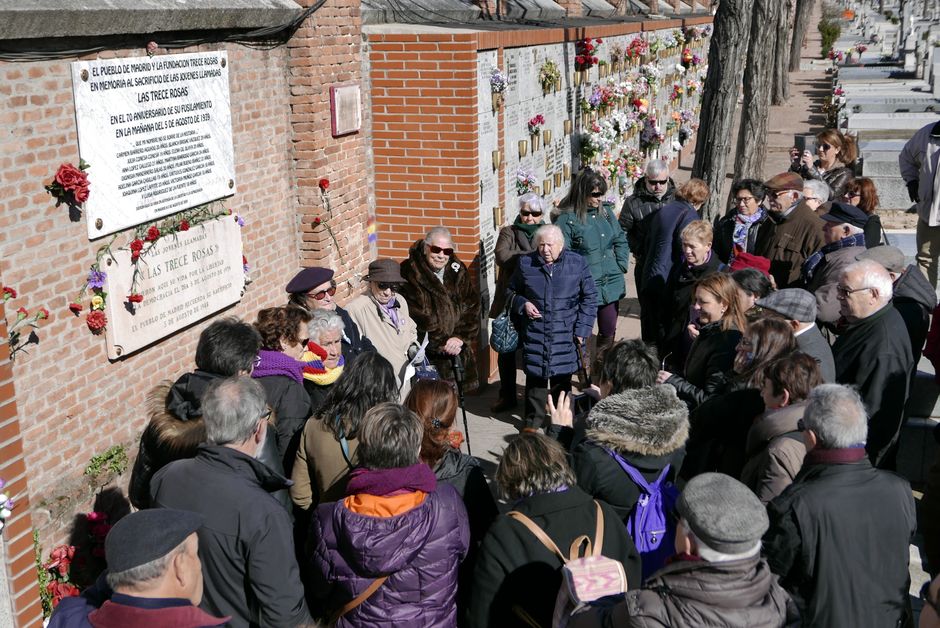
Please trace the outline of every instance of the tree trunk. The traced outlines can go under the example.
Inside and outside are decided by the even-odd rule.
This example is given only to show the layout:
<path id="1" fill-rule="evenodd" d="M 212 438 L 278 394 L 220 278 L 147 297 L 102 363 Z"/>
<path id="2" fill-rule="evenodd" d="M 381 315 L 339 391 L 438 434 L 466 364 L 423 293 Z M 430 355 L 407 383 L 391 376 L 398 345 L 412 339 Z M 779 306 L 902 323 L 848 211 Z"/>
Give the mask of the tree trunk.
<path id="1" fill-rule="evenodd" d="M 762 179 L 767 133 L 767 123 L 774 75 L 779 16 L 782 8 L 780 0 L 755 0 L 751 19 L 750 40 L 744 77 L 744 97 L 738 136 L 734 170 L 734 179 L 751 178 Z"/>
<path id="2" fill-rule="evenodd" d="M 781 8 L 778 19 L 777 38 L 775 44 L 775 56 L 773 64 L 773 88 L 771 101 L 772 105 L 782 105 L 789 99 L 789 55 L 790 47 L 789 38 L 792 31 L 791 27 L 794 16 L 794 9 L 793 0 L 786 3 L 781 2 Z"/>
<path id="3" fill-rule="evenodd" d="M 726 172 L 726 158 L 731 149 L 731 135 L 739 87 L 741 83 L 750 30 L 750 22 L 754 0 L 721 0 L 714 19 L 714 29 L 708 56 L 708 70 L 703 89 L 704 95 L 692 176 L 705 180 L 712 193 L 702 209 L 703 218 L 710 221 L 716 217 L 723 203 L 720 196 Z"/>
<path id="4" fill-rule="evenodd" d="M 790 47 L 789 70 L 791 72 L 799 71 L 800 67 L 801 50 L 804 42 L 806 33 L 815 2 L 815 0 L 797 0 L 796 9 L 796 13 L 794 22 L 792 40 Z"/>

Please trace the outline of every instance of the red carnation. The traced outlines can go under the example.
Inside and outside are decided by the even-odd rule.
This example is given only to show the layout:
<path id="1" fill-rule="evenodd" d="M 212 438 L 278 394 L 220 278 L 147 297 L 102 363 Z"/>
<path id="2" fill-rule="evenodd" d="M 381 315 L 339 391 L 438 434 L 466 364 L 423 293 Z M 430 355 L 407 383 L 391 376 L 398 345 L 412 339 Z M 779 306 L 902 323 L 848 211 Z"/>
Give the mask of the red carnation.
<path id="1" fill-rule="evenodd" d="M 319 180 L 318 185 L 321 190 L 325 192 L 329 189 L 330 185 L 330 181 L 327 178 L 323 178 Z"/>
<path id="2" fill-rule="evenodd" d="M 2 286 L 2 294 L 0 294 L 0 300 L 5 301 L 12 299 L 17 297 L 17 292 L 14 288 L 6 286 Z"/>
<path id="3" fill-rule="evenodd" d="M 182 220 L 179 225 L 179 230 L 182 231 L 188 231 L 190 227 L 190 223 L 186 220 Z"/>
<path id="4" fill-rule="evenodd" d="M 91 331 L 96 334 L 100 333 L 106 326 L 108 321 L 106 315 L 101 310 L 96 310 L 89 313 L 86 317 L 86 324 Z"/>
<path id="5" fill-rule="evenodd" d="M 83 309 L 83 307 L 80 303 L 73 302 L 68 305 L 68 308 L 73 314 L 78 315 Z"/>
<path id="6" fill-rule="evenodd" d="M 142 294 L 136 293 L 132 293 L 127 297 L 127 301 L 131 303 L 141 303 L 144 298 Z"/>
<path id="7" fill-rule="evenodd" d="M 243 255 L 242 258 L 243 265 L 247 265 L 248 264 L 247 257 Z"/>
<path id="8" fill-rule="evenodd" d="M 152 226 L 148 228 L 146 234 L 145 239 L 150 242 L 157 240 L 160 236 L 160 230 L 156 226 Z"/>
<path id="9" fill-rule="evenodd" d="M 43 307 L 42 306 L 36 316 L 37 319 L 47 319 L 49 316 L 49 311 L 45 308 Z"/>
<path id="10" fill-rule="evenodd" d="M 595 40 L 598 45 L 603 43 L 603 40 L 599 38 Z"/>
<path id="11" fill-rule="evenodd" d="M 136 262 L 140 256 L 142 250 L 144 245 L 143 241 L 139 239 L 136 239 L 131 242 L 129 246 L 131 253 L 131 258 L 132 262 Z"/>
<path id="12" fill-rule="evenodd" d="M 28 310 L 23 307 L 19 307 L 17 311 L 17 320 L 21 320 L 26 318 L 29 314 Z"/>
<path id="13" fill-rule="evenodd" d="M 318 216 L 313 219 L 313 225 L 319 225 L 321 222 L 321 218 Z"/>
<path id="14" fill-rule="evenodd" d="M 598 64 L 598 58 L 596 57 L 592 57 L 591 60 L 594 65 Z"/>

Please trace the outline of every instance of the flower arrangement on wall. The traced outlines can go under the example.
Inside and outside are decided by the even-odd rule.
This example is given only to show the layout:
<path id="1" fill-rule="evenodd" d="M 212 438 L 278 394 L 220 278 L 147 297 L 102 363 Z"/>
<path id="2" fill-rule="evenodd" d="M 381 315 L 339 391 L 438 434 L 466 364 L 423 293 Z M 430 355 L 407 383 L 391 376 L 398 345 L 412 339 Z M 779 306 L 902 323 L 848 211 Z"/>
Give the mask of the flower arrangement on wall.
<path id="1" fill-rule="evenodd" d="M 575 69 L 578 71 L 586 71 L 598 64 L 599 60 L 597 53 L 598 47 L 603 43 L 602 39 L 583 38 L 575 42 Z"/>
<path id="2" fill-rule="evenodd" d="M 8 337 L 7 341 L 10 349 L 10 360 L 14 361 L 20 353 L 28 353 L 26 348 L 32 344 L 38 344 L 40 339 L 36 331 L 40 326 L 40 321 L 48 319 L 50 313 L 45 307 L 41 307 L 31 313 L 27 308 L 21 306 L 16 311 L 16 316 L 13 323 L 7 327 Z M 5 303 L 18 297 L 17 291 L 9 286 L 3 286 L 0 290 L 0 301 Z M 0 499 L 0 506 L 6 500 Z"/>
<path id="3" fill-rule="evenodd" d="M 515 182 L 517 195 L 521 196 L 534 190 L 537 180 L 533 172 L 529 169 L 520 166 L 516 172 Z"/>
<path id="4" fill-rule="evenodd" d="M 90 184 L 86 171 L 90 168 L 90 164 L 80 159 L 77 169 L 72 163 L 61 164 L 52 181 L 45 186 L 46 191 L 56 199 L 56 207 L 64 203 L 69 209 L 71 221 L 79 221 L 84 203 L 88 200 L 90 193 Z"/>
<path id="5" fill-rule="evenodd" d="M 556 63 L 552 60 L 548 58 L 541 66 L 539 72 L 538 79 L 544 93 L 548 93 L 554 89 L 560 88 L 561 73 Z"/>
<path id="6" fill-rule="evenodd" d="M 492 106 L 493 111 L 499 110 L 503 101 L 503 93 L 508 85 L 508 79 L 504 73 L 498 67 L 494 67 L 490 70 L 489 79 L 491 88 Z"/>
<path id="7" fill-rule="evenodd" d="M 641 35 L 636 35 L 628 45 L 625 52 L 627 58 L 631 60 L 639 60 L 646 56 L 649 51 L 649 42 Z"/>

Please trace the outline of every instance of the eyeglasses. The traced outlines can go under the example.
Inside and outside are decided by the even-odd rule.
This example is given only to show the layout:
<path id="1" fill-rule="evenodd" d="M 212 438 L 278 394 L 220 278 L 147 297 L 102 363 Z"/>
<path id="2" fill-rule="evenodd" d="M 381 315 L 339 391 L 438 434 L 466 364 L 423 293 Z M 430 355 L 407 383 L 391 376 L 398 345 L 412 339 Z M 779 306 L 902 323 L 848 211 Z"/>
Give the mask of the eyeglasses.
<path id="1" fill-rule="evenodd" d="M 844 194 L 844 198 L 849 198 L 860 197 L 860 193 L 856 191 L 854 192 L 847 192 Z"/>
<path id="2" fill-rule="evenodd" d="M 821 203 L 822 199 L 821 198 L 809 196 L 804 196 L 804 200 L 809 201 L 820 201 Z"/>
<path id="3" fill-rule="evenodd" d="M 327 294 L 331 297 L 335 295 L 336 291 L 336 286 L 334 283 L 330 288 L 325 290 L 321 290 L 315 293 L 308 293 L 308 297 L 309 296 L 316 300 L 323 300 Z"/>
<path id="4" fill-rule="evenodd" d="M 647 180 L 647 182 L 651 185 L 665 185 L 668 183 L 668 179 L 666 180 Z"/>
<path id="5" fill-rule="evenodd" d="M 534 211 L 520 210 L 520 215 L 523 216 L 540 216 L 544 213 L 541 211 Z"/>
<path id="6" fill-rule="evenodd" d="M 439 247 L 435 245 L 429 245 L 429 248 L 432 254 L 439 254 L 443 253 L 449 256 L 453 254 L 454 250 L 453 248 L 445 248 Z"/>
<path id="7" fill-rule="evenodd" d="M 870 287 L 862 287 L 853 289 L 842 286 L 836 286 L 837 295 L 842 297 L 846 297 L 850 294 L 861 291 L 874 289 Z"/>
<path id="8" fill-rule="evenodd" d="M 807 428 L 803 418 L 800 418 L 797 423 L 797 427 L 798 431 L 803 432 L 807 431 Z"/>
<path id="9" fill-rule="evenodd" d="M 259 418 L 259 420 L 267 422 L 270 418 L 273 412 L 273 411 L 269 406 L 266 411 Z"/>
<path id="10" fill-rule="evenodd" d="M 791 190 L 780 190 L 782 191 L 773 192 L 772 194 L 775 199 L 779 199 L 780 197 L 791 193 L 793 191 Z"/>
<path id="11" fill-rule="evenodd" d="M 747 204 L 751 202 L 756 200 L 756 198 L 752 196 L 747 196 L 745 197 L 737 197 L 733 200 L 735 204 L 743 204 L 741 203 Z"/>
<path id="12" fill-rule="evenodd" d="M 302 338 L 304 339 L 300 339 L 299 344 L 304 347 L 307 347 L 308 343 L 310 342 L 310 338 Z"/>
<path id="13" fill-rule="evenodd" d="M 393 290 L 399 285 L 396 283 L 389 283 L 381 282 L 377 284 L 378 289 L 382 291 L 387 290 Z"/>
<path id="14" fill-rule="evenodd" d="M 591 195 L 591 197 L 595 198 L 599 198 L 603 197 L 605 193 L 601 192 L 592 192 Z"/>

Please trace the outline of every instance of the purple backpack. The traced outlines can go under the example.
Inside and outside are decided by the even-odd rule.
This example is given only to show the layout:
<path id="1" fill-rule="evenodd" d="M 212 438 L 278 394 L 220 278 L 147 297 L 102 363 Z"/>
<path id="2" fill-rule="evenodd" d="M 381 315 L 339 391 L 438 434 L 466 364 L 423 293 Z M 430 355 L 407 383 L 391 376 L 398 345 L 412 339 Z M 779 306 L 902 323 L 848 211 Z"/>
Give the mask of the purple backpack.
<path id="1" fill-rule="evenodd" d="M 627 529 L 633 540 L 642 560 L 642 574 L 644 580 L 666 564 L 666 560 L 676 552 L 674 542 L 676 527 L 674 519 L 667 515 L 674 509 L 679 493 L 677 487 L 666 479 L 671 465 L 667 464 L 655 482 L 649 484 L 639 471 L 624 460 L 618 453 L 605 448 L 608 454 L 612 456 L 640 490 L 641 494 L 636 504 L 627 519 Z"/>

